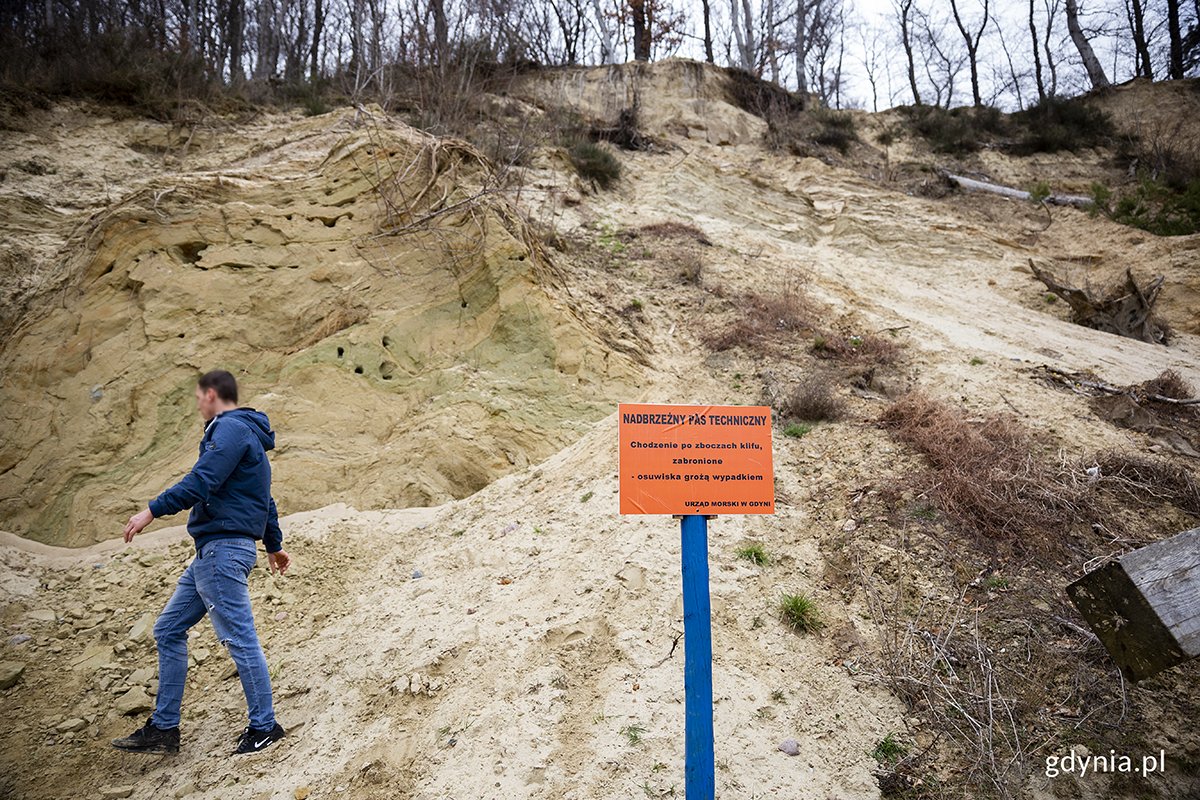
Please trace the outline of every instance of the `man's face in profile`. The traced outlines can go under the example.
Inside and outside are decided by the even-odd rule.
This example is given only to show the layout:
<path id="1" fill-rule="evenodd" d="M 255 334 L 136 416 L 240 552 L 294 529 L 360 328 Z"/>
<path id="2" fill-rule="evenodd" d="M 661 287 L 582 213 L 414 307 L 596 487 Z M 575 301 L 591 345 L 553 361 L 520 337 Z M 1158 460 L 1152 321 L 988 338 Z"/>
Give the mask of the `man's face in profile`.
<path id="1" fill-rule="evenodd" d="M 206 421 L 210 420 L 216 415 L 217 396 L 215 388 L 203 389 L 197 385 L 195 392 L 197 408 L 202 418 Z"/>

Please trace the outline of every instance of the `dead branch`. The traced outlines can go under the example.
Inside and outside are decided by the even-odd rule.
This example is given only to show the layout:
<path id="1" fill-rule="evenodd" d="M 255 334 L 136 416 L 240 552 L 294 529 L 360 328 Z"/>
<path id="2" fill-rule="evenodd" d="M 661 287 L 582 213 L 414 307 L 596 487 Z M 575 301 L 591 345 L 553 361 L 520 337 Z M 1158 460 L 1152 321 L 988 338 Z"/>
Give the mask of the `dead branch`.
<path id="1" fill-rule="evenodd" d="M 1049 365 L 1041 365 L 1033 370 L 1044 374 L 1037 376 L 1047 381 L 1061 385 L 1080 395 L 1094 397 L 1101 394 L 1118 395 L 1127 395 L 1136 402 L 1139 398 L 1136 391 L 1140 385 L 1116 386 L 1102 381 L 1089 373 L 1071 372 L 1067 370 Z M 1154 393 L 1146 396 L 1151 400 L 1171 405 L 1184 406 L 1200 405 L 1200 398 L 1174 398 Z"/>

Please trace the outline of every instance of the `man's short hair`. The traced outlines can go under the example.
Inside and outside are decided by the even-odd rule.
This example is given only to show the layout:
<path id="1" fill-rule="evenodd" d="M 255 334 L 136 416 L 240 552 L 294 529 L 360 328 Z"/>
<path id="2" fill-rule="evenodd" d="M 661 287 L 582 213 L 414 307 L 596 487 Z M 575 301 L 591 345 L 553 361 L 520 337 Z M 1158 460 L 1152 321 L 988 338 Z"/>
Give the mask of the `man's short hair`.
<path id="1" fill-rule="evenodd" d="M 210 388 L 215 389 L 217 396 L 224 401 L 236 403 L 238 399 L 238 391 L 236 379 L 228 370 L 212 370 L 202 375 L 198 380 L 198 386 L 203 390 Z"/>

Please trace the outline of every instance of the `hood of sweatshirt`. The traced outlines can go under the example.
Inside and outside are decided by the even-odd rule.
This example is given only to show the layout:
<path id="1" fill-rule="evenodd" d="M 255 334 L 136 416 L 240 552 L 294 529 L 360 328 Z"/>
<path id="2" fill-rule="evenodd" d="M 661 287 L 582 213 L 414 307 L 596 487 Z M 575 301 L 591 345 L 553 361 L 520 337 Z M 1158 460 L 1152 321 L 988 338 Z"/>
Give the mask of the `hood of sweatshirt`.
<path id="1" fill-rule="evenodd" d="M 235 417 L 250 428 L 258 438 L 264 450 L 273 449 L 275 442 L 275 434 L 271 427 L 268 417 L 265 413 L 250 407 L 240 407 L 219 413 L 213 419 L 224 417 Z"/>

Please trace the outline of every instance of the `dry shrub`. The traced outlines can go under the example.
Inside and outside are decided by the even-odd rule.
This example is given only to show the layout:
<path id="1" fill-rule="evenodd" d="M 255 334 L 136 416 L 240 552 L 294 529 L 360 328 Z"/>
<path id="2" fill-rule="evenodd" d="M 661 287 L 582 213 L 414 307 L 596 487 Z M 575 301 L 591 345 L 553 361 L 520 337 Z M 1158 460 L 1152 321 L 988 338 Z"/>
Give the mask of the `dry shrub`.
<path id="1" fill-rule="evenodd" d="M 1096 454 L 1095 465 L 1099 469 L 1098 482 L 1101 488 L 1109 494 L 1135 503 L 1149 499 L 1170 503 L 1179 509 L 1200 517 L 1200 483 L 1186 468 L 1168 461 L 1121 453 L 1112 449 Z"/>
<path id="2" fill-rule="evenodd" d="M 931 776 L 919 755 L 930 755 L 930 761 L 952 767 L 957 782 L 984 790 L 984 795 L 1009 800 L 1019 796 L 1037 752 L 1031 716 L 1047 702 L 1023 702 L 1018 694 L 1024 673 L 1032 669 L 1027 663 L 1015 671 L 993 641 L 995 620 L 986 620 L 960 602 L 937 607 L 925 600 L 912 618 L 901 610 L 905 607 L 898 584 L 895 597 L 882 597 L 871 588 L 866 589 L 868 607 L 882 635 L 878 654 L 866 673 L 890 690 L 910 711 L 920 714 L 928 727 L 939 735 L 925 752 L 876 775 L 881 789 L 894 788 L 898 797 L 950 797 L 939 793 L 912 793 Z M 929 752 L 943 737 L 946 741 L 939 751 Z M 863 573 L 862 585 L 871 587 L 873 582 Z M 1011 647 L 1015 636 L 1004 642 Z"/>
<path id="3" fill-rule="evenodd" d="M 712 243 L 701 229 L 694 225 L 675 221 L 662 221 L 641 226 L 640 230 L 641 234 L 663 238 L 675 238 L 692 239 L 705 246 L 711 246 Z"/>
<path id="4" fill-rule="evenodd" d="M 703 337 L 705 344 L 713 350 L 722 351 L 736 347 L 769 351 L 780 335 L 810 329 L 813 312 L 813 304 L 800 285 L 794 283 L 784 286 L 778 294 L 768 294 L 753 292 L 741 295 L 738 301 L 739 308 L 735 319 L 724 329 Z"/>
<path id="5" fill-rule="evenodd" d="M 1189 399 L 1195 397 L 1195 389 L 1175 370 L 1167 369 L 1154 378 L 1143 382 L 1130 388 L 1138 399 L 1140 404 L 1144 403 L 1143 398 L 1150 400 L 1157 396 L 1175 399 Z"/>
<path id="6" fill-rule="evenodd" d="M 686 283 L 695 285 L 700 283 L 703 266 L 703 260 L 698 253 L 683 251 L 674 255 L 673 260 L 678 269 L 680 278 Z"/>
<path id="7" fill-rule="evenodd" d="M 829 333 L 816 337 L 813 343 L 813 351 L 818 357 L 835 359 L 852 362 L 865 362 L 883 365 L 895 363 L 899 358 L 901 351 L 900 346 L 892 340 L 873 333 L 847 336 L 836 333 Z"/>
<path id="8" fill-rule="evenodd" d="M 778 409 L 785 417 L 812 422 L 840 419 L 845 412 L 845 402 L 835 394 L 828 380 L 818 375 L 810 375 L 793 387 L 779 402 Z"/>
<path id="9" fill-rule="evenodd" d="M 1081 515 L 1081 507 L 1087 503 L 1087 486 L 1063 464 L 1050 464 L 1034 455 L 1032 434 L 1013 416 L 993 416 L 976 423 L 958 409 L 916 391 L 902 396 L 884 411 L 878 421 L 897 438 L 928 457 L 932 469 L 913 478 L 915 488 L 927 494 L 937 508 L 956 525 L 1002 539 L 1024 532 L 1044 532 L 1068 525 Z"/>

